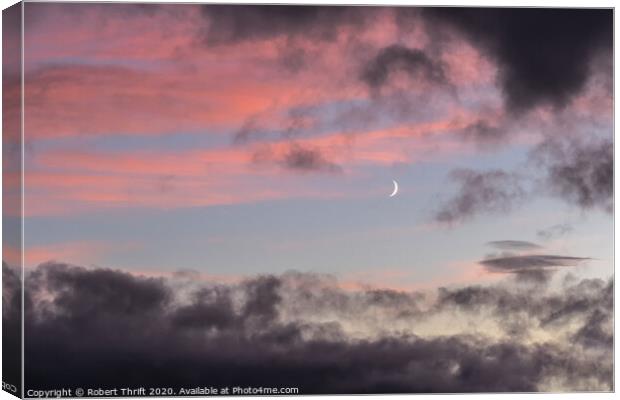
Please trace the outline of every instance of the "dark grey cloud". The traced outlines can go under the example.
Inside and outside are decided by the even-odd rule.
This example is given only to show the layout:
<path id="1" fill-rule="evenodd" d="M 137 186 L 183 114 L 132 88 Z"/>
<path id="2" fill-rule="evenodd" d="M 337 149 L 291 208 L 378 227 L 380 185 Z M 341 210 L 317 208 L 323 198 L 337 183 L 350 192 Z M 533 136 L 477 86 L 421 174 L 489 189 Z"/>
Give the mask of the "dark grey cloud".
<path id="1" fill-rule="evenodd" d="M 362 29 L 382 13 L 392 13 L 403 32 L 422 23 L 433 38 L 433 44 L 426 50 L 410 49 L 397 45 L 382 49 L 373 62 L 364 67 L 363 80 L 375 88 L 386 80 L 391 68 L 396 67 L 408 71 L 423 71 L 433 79 L 445 79 L 438 64 L 427 55 L 437 53 L 448 31 L 465 37 L 495 61 L 499 68 L 499 82 L 505 97 L 506 108 L 516 114 L 541 104 L 549 104 L 558 108 L 565 106 L 583 89 L 595 69 L 603 70 L 607 59 L 611 58 L 613 35 L 613 11 L 600 9 L 500 8 L 402 7 L 398 8 L 334 6 L 233 5 L 205 5 L 200 7 L 206 20 L 203 38 L 208 44 L 227 44 L 240 41 L 271 39 L 277 37 L 286 38 L 288 43 L 282 57 L 284 67 L 293 71 L 301 69 L 308 61 L 308 55 L 293 43 L 298 38 L 311 38 L 315 40 L 333 40 L 343 27 Z M 493 134 L 493 127 L 478 126 L 471 129 L 483 134 Z M 609 68 L 604 72 L 609 75 Z"/>
<path id="2" fill-rule="evenodd" d="M 258 121 L 258 116 L 247 117 L 243 123 L 240 128 L 236 130 L 233 134 L 233 144 L 240 144 L 244 143 L 248 141 L 252 138 L 261 134 L 262 129 Z"/>
<path id="3" fill-rule="evenodd" d="M 498 314 L 509 315 L 520 312 L 526 312 L 544 325 L 554 321 L 559 322 L 565 322 L 570 319 L 577 319 L 589 314 L 588 312 L 600 308 L 612 310 L 613 300 L 613 280 L 606 281 L 601 279 L 583 279 L 567 286 L 560 292 L 549 291 L 545 292 L 536 287 L 525 288 L 508 285 L 473 285 L 455 288 L 440 288 L 437 306 L 442 307 L 447 305 L 475 309 L 486 307 L 494 308 Z"/>
<path id="4" fill-rule="evenodd" d="M 300 46 L 287 46 L 281 51 L 280 58 L 280 63 L 285 70 L 294 73 L 301 71 L 306 65 L 311 61 L 314 54 L 306 49 Z"/>
<path id="5" fill-rule="evenodd" d="M 56 387 L 63 381 L 79 387 L 160 386 L 179 388 L 205 385 L 226 386 L 300 387 L 301 393 L 366 393 L 539 391 L 550 381 L 564 385 L 569 390 L 612 390 L 612 362 L 608 332 L 611 309 L 609 284 L 596 280 L 582 281 L 559 292 L 513 290 L 511 286 L 470 286 L 454 289 L 443 288 L 434 303 L 421 308 L 423 298 L 414 293 L 373 289 L 354 292 L 344 290 L 319 275 L 296 273 L 262 276 L 227 285 L 206 282 L 186 292 L 168 280 L 149 278 L 116 271 L 48 263 L 29 273 L 26 282 L 26 385 L 33 389 Z M 344 317 L 366 325 L 366 317 L 398 312 L 411 329 L 430 316 L 450 310 L 472 316 L 485 310 L 501 316 L 505 326 L 521 324 L 525 333 L 545 319 L 552 328 L 577 326 L 572 334 L 584 340 L 564 342 L 561 335 L 552 342 L 531 342 L 512 336 L 494 340 L 480 333 L 418 337 L 413 330 L 384 334 L 380 328 L 374 336 L 356 338 L 340 323 Z M 3 323 L 9 322 L 15 315 L 3 313 Z M 521 314 L 531 315 L 532 320 L 523 320 Z M 583 346 L 583 351 L 575 351 L 575 346 Z M 8 285 L 18 284 L 9 278 Z"/>
<path id="6" fill-rule="evenodd" d="M 493 212 L 506 212 L 525 198 L 526 192 L 522 185 L 522 180 L 518 175 L 500 170 L 493 170 L 480 172 L 468 169 L 458 169 L 451 172 L 451 179 L 460 184 L 458 191 L 452 198 L 442 204 L 435 215 L 435 219 L 440 222 L 454 223 L 470 218 L 480 213 Z"/>
<path id="7" fill-rule="evenodd" d="M 545 186 L 555 195 L 570 203 L 577 205 L 584 209 L 598 208 L 611 213 L 613 209 L 613 139 L 599 139 L 593 138 L 588 141 L 583 139 L 569 138 L 570 139 L 552 138 L 544 141 L 532 152 L 532 158 L 546 170 Z"/>
<path id="8" fill-rule="evenodd" d="M 309 148 L 293 145 L 285 155 L 283 160 L 283 164 L 286 168 L 303 171 L 314 171 L 339 172 L 342 170 L 340 166 L 326 159 L 326 158 L 320 150 L 316 148 Z"/>
<path id="9" fill-rule="evenodd" d="M 573 226 L 567 223 L 557 224 L 537 231 L 537 236 L 544 240 L 548 240 L 560 237 L 573 231 Z"/>
<path id="10" fill-rule="evenodd" d="M 604 351 L 612 347 L 613 337 L 613 280 L 584 279 L 566 287 L 561 292 L 545 291 L 546 286 L 535 285 L 515 290 L 509 286 L 496 285 L 492 286 L 473 285 L 461 288 L 440 288 L 436 309 L 452 308 L 474 314 L 486 311 L 501 321 L 500 326 L 509 333 L 513 333 L 515 325 L 525 339 L 529 334 L 528 330 L 540 328 L 556 332 L 573 324 L 577 325 L 577 329 L 569 335 L 568 340 L 581 346 L 585 349 L 595 349 Z M 516 275 L 516 281 L 523 282 L 522 276 Z M 597 357 L 593 356 L 593 364 Z"/>
<path id="11" fill-rule="evenodd" d="M 525 241 L 513 240 L 501 240 L 499 241 L 493 241 L 486 243 L 489 245 L 496 248 L 504 250 L 532 250 L 542 248 L 537 244 Z"/>
<path id="12" fill-rule="evenodd" d="M 448 82 L 443 67 L 441 63 L 433 59 L 424 51 L 420 49 L 412 49 L 399 45 L 391 45 L 391 46 L 381 49 L 376 56 L 365 65 L 360 76 L 361 80 L 367 84 L 370 88 L 377 89 L 387 83 L 391 74 L 397 71 L 401 71 L 406 73 L 413 79 L 421 78 L 427 81 L 439 84 L 447 84 Z"/>
<path id="13" fill-rule="evenodd" d="M 605 283 L 595 279 L 585 279 L 566 289 L 565 297 L 552 299 L 553 307 L 540 321 L 541 325 L 561 326 L 574 321 L 579 321 L 580 327 L 570 338 L 584 348 L 592 348 L 605 351 L 613 346 L 613 313 L 614 291 L 612 279 Z"/>
<path id="14" fill-rule="evenodd" d="M 22 357 L 21 351 L 22 325 L 22 321 L 21 312 L 22 308 L 21 287 L 21 279 L 19 271 L 10 267 L 3 261 L 2 278 L 2 318 L 3 322 L 2 327 L 2 375 L 3 381 L 16 387 L 16 396 L 21 392 L 21 379 Z"/>
<path id="15" fill-rule="evenodd" d="M 568 267 L 577 265 L 591 259 L 587 258 L 554 255 L 528 254 L 515 254 L 510 252 L 506 252 L 499 256 L 494 254 L 479 262 L 490 272 L 510 273 L 514 275 L 519 282 L 542 284 L 546 284 L 552 277 L 558 267 Z M 539 250 L 540 246 L 528 242 L 512 241 L 489 242 L 502 250 L 523 251 Z"/>
<path id="16" fill-rule="evenodd" d="M 44 280 L 47 289 L 58 294 L 54 305 L 71 310 L 71 316 L 79 320 L 88 319 L 89 315 L 96 314 L 105 316 L 109 314 L 122 315 L 129 317 L 145 317 L 156 311 L 169 301 L 170 294 L 162 279 L 136 277 L 128 273 L 104 269 L 97 269 L 85 274 L 82 268 L 59 264 L 49 263 L 29 275 L 35 284 Z M 87 296 L 91 301 L 83 301 Z"/>
<path id="17" fill-rule="evenodd" d="M 565 296 L 561 299 L 555 298 L 552 302 L 553 310 L 547 313 L 546 317 L 541 320 L 542 324 L 557 323 L 562 323 L 570 319 L 581 316 L 586 312 L 592 312 L 598 309 L 612 309 L 613 305 L 613 281 L 609 281 L 605 283 L 597 279 L 584 279 L 566 287 Z"/>
<path id="18" fill-rule="evenodd" d="M 268 39 L 280 36 L 293 39 L 299 36 L 316 40 L 330 40 L 335 38 L 339 30 L 344 26 L 363 26 L 367 18 L 368 11 L 361 7 L 339 6 L 283 5 L 218 5 L 211 4 L 201 6 L 201 12 L 208 22 L 204 37 L 207 44 L 226 44 L 235 42 Z"/>
<path id="19" fill-rule="evenodd" d="M 476 46 L 495 60 L 499 68 L 499 83 L 503 91 L 507 110 L 516 113 L 526 111 L 538 105 L 547 104 L 560 108 L 568 104 L 585 86 L 593 70 L 593 61 L 602 53 L 611 58 L 613 38 L 613 9 L 495 8 L 421 8 L 427 28 L 440 34 L 447 30 L 462 34 Z M 407 20 L 401 20 L 401 24 L 407 24 Z"/>
<path id="20" fill-rule="evenodd" d="M 581 138 L 574 136 L 553 136 L 545 139 L 528 152 L 529 161 L 523 166 L 530 169 L 529 176 L 523 177 L 514 173 L 498 170 L 477 171 L 462 169 L 451 172 L 452 180 L 459 182 L 461 186 L 455 196 L 443 204 L 442 208 L 435 214 L 435 220 L 442 222 L 457 222 L 481 213 L 508 211 L 514 206 L 521 204 L 528 196 L 550 194 L 569 204 L 575 205 L 585 210 L 599 209 L 609 213 L 613 213 L 613 142 L 611 138 Z M 546 239 L 569 232 L 573 228 L 566 224 L 537 232 L 539 237 Z M 526 184 L 533 186 L 532 190 L 525 191 Z M 542 174 L 542 180 L 536 176 Z"/>
<path id="21" fill-rule="evenodd" d="M 529 269 L 514 271 L 514 274 L 517 282 L 536 284 L 540 285 L 549 283 L 553 276 L 555 272 L 554 270 L 542 268 L 531 268 Z"/>
<path id="22" fill-rule="evenodd" d="M 172 323 L 182 329 L 195 329 L 199 330 L 218 329 L 229 329 L 239 325 L 243 321 L 235 315 L 234 306 L 230 291 L 227 287 L 215 287 L 207 290 L 201 290 L 194 294 L 192 303 L 179 307 L 171 318 Z"/>
<path id="23" fill-rule="evenodd" d="M 439 288 L 438 293 L 438 298 L 433 312 L 447 308 L 455 308 L 472 315 L 479 314 L 486 310 L 490 310 L 492 317 L 500 317 L 502 321 L 501 327 L 508 327 L 513 318 L 518 318 L 519 315 L 525 313 L 537 319 L 546 317 L 548 306 L 544 309 L 534 309 L 539 301 L 544 301 L 545 297 L 537 295 L 532 295 L 530 290 L 512 290 L 508 287 L 498 285 L 494 286 L 470 285 L 465 287 L 453 288 Z"/>
<path id="24" fill-rule="evenodd" d="M 480 119 L 464 128 L 460 133 L 465 138 L 483 146 L 490 146 L 497 145 L 505 141 L 507 136 L 508 131 L 507 127 L 496 124 L 492 124 L 488 120 Z"/>
<path id="25" fill-rule="evenodd" d="M 383 14 L 391 12 L 389 8 L 375 7 L 292 5 L 242 5 L 206 4 L 199 6 L 204 23 L 198 33 L 198 41 L 207 46 L 225 46 L 237 43 L 270 40 L 277 53 L 273 67 L 286 78 L 294 76 L 298 72 L 313 68 L 317 59 L 322 58 L 322 49 L 307 47 L 308 40 L 314 43 L 336 41 L 343 35 L 347 35 L 345 47 L 342 51 L 343 59 L 353 59 L 356 48 L 362 46 L 359 33 Z"/>
<path id="26" fill-rule="evenodd" d="M 530 270 L 538 270 L 546 268 L 574 266 L 586 261 L 590 258 L 564 256 L 560 255 L 550 255 L 539 254 L 535 255 L 516 255 L 488 258 L 479 262 L 491 271 L 502 272 L 518 272 Z"/>
<path id="27" fill-rule="evenodd" d="M 296 143 L 291 143 L 286 151 L 281 155 L 275 154 L 269 146 L 264 146 L 254 151 L 252 158 L 253 162 L 257 164 L 275 164 L 287 170 L 303 173 L 315 172 L 324 173 L 338 173 L 342 172 L 342 167 L 328 159 L 318 147 L 303 146 Z"/>
<path id="28" fill-rule="evenodd" d="M 613 313 L 604 308 L 597 308 L 588 316 L 586 321 L 578 331 L 578 332 L 573 335 L 573 339 L 585 347 L 599 347 L 604 349 L 608 349 L 613 346 Z"/>

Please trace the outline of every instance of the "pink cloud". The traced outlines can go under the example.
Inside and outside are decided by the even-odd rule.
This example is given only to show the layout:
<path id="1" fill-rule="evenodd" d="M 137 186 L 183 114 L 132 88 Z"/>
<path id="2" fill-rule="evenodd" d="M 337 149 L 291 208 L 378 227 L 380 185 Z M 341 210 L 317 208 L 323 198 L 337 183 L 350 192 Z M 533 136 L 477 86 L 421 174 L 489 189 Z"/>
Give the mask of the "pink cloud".
<path id="1" fill-rule="evenodd" d="M 395 268 L 383 267 L 358 271 L 346 274 L 341 279 L 339 286 L 348 290 L 356 290 L 372 288 L 387 288 L 404 291 L 418 291 L 433 290 L 439 287 L 462 286 L 495 282 L 505 277 L 505 275 L 487 272 L 479 264 L 472 262 L 459 261 L 445 264 L 439 269 L 446 269 L 445 273 L 436 274 L 431 278 L 422 278 L 417 267 L 405 268 Z M 372 286 L 367 282 L 373 282 Z"/>
<path id="2" fill-rule="evenodd" d="M 208 47 L 204 42 L 205 21 L 198 6 L 164 6 L 148 14 L 133 8 L 99 5 L 77 6 L 70 12 L 60 4 L 28 4 L 30 26 L 26 40 L 26 136 L 28 141 L 90 135 L 155 135 L 194 131 L 207 135 L 228 134 L 258 115 L 267 128 L 281 128 L 289 111 L 294 107 L 369 100 L 369 89 L 360 79 L 360 67 L 385 46 L 398 43 L 410 48 L 423 48 L 431 42 L 419 24 L 405 32 L 396 25 L 394 10 L 380 13 L 372 25 L 362 31 L 349 25 L 340 29 L 332 41 L 317 41 L 301 36 L 296 38 L 278 37 Z M 44 150 L 28 155 L 26 179 L 26 215 L 74 213 L 101 207 L 153 207 L 160 208 L 230 204 L 300 196 L 342 196 L 339 190 L 311 187 L 283 172 L 277 163 L 259 168 L 251 160 L 259 146 L 251 143 L 242 147 L 202 150 L 105 153 L 96 151 Z M 345 132 L 336 127 L 321 137 L 300 137 L 293 142 L 303 148 L 313 148 L 354 176 L 357 167 L 394 165 L 469 151 L 467 147 L 444 134 L 460 130 L 484 116 L 499 118 L 495 113 L 462 110 L 455 107 L 430 122 L 398 124 L 381 130 L 368 125 L 367 131 Z M 451 82 L 461 86 L 488 84 L 494 69 L 480 53 L 462 43 L 441 55 Z M 301 68 L 293 74 L 281 61 L 288 50 L 298 50 L 304 57 Z M 291 141 L 283 139 L 267 144 L 276 161 L 290 151 Z M 405 82 L 407 91 L 435 91 L 422 81 Z M 393 90 L 403 90 L 403 83 L 395 75 Z M 310 119 L 303 123 L 318 124 Z"/>
<path id="3" fill-rule="evenodd" d="M 212 47 L 204 43 L 205 22 L 196 6 L 164 8 L 151 14 L 135 12 L 129 17 L 118 7 L 85 6 L 68 13 L 62 6 L 35 4 L 31 9 L 33 23 L 26 39 L 26 131 L 29 138 L 75 135 L 130 133 L 140 134 L 219 129 L 239 127 L 245 119 L 265 112 L 274 115 L 296 106 L 368 98 L 368 89 L 359 79 L 361 66 L 382 47 L 400 41 L 413 48 L 419 48 L 429 41 L 419 27 L 403 33 L 395 26 L 393 12 L 382 12 L 371 27 L 362 31 L 354 27 L 343 27 L 333 41 L 315 41 L 300 37 L 291 42 L 284 37 Z M 443 54 L 451 79 L 460 84 L 476 84 L 490 67 L 471 47 L 462 45 Z M 283 54 L 295 50 L 304 56 L 301 69 L 293 74 L 282 63 Z M 407 81 L 407 90 L 430 89 L 424 83 Z M 352 39 L 363 40 L 365 45 L 361 47 Z"/>
<path id="4" fill-rule="evenodd" d="M 26 6 L 26 20 L 25 41 L 26 45 L 25 60 L 26 68 L 33 68 L 51 60 L 76 59 L 86 59 L 102 63 L 118 61 L 158 61 L 174 59 L 180 49 L 191 47 L 194 43 L 202 22 L 198 6 L 176 4 L 172 6 L 162 4 L 153 12 L 147 12 L 134 5 L 74 4 L 69 7 L 65 4 L 43 3 L 33 3 Z"/>
<path id="5" fill-rule="evenodd" d="M 450 76 L 451 82 L 457 86 L 462 87 L 493 84 L 497 77 L 497 67 L 479 52 L 479 51 L 464 40 L 452 40 L 447 46 L 441 54 L 441 58 L 446 67 L 448 76 Z"/>
<path id="6" fill-rule="evenodd" d="M 267 145 L 261 143 L 216 149 L 177 151 L 139 151 L 120 153 L 108 153 L 89 151 L 48 151 L 34 154 L 27 164 L 25 211 L 27 215 L 53 214 L 77 212 L 99 207 L 144 207 L 167 208 L 232 204 L 295 197 L 338 197 L 344 195 L 339 184 L 331 188 L 312 186 L 293 171 L 286 172 L 279 163 L 256 165 L 253 160 L 254 155 L 266 146 L 273 161 L 282 160 L 290 150 L 292 143 L 300 148 L 318 150 L 326 159 L 342 167 L 347 175 L 355 177 L 359 166 L 388 166 L 398 163 L 410 163 L 431 158 L 445 157 L 471 151 L 471 147 L 447 135 L 466 126 L 476 119 L 475 115 L 457 111 L 455 116 L 426 123 L 410 123 L 386 129 L 355 133 L 335 133 L 291 141 L 285 138 Z"/>
<path id="7" fill-rule="evenodd" d="M 15 266 L 21 266 L 21 249 L 10 245 L 6 243 L 3 243 L 2 248 L 2 256 L 3 262 L 6 262 L 10 266 L 14 267 Z"/>
<path id="8" fill-rule="evenodd" d="M 44 262 L 51 261 L 66 262 L 80 265 L 88 265 L 94 259 L 104 254 L 108 249 L 113 248 L 118 249 L 118 247 L 108 243 L 96 241 L 72 241 L 48 245 L 26 246 L 24 253 L 24 266 L 27 268 L 33 268 Z"/>
<path id="9" fill-rule="evenodd" d="M 32 138 L 74 135 L 135 133 L 142 134 L 209 129 L 235 124 L 247 117 L 265 110 L 274 104 L 274 99 L 285 98 L 291 89 L 286 82 L 268 82 L 231 71 L 209 71 L 190 73 L 178 71 L 151 73 L 120 67 L 68 66 L 42 70 L 28 76 L 26 80 L 26 113 L 25 130 L 28 137 Z"/>

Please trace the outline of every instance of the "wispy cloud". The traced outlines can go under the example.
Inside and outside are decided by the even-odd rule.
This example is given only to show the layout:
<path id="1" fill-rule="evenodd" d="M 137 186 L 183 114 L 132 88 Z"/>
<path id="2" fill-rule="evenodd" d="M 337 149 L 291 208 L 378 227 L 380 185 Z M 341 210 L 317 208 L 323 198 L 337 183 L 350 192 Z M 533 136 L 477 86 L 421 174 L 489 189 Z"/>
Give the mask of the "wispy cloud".
<path id="1" fill-rule="evenodd" d="M 360 77 L 369 87 L 375 90 L 380 89 L 383 85 L 387 84 L 392 74 L 401 71 L 405 73 L 412 79 L 418 79 L 429 82 L 433 84 L 447 85 L 448 81 L 441 63 L 430 58 L 423 50 L 417 49 L 412 49 L 399 45 L 392 45 L 380 50 L 376 56 L 367 63 L 364 67 Z"/>
<path id="2" fill-rule="evenodd" d="M 562 224 L 557 224 L 537 231 L 537 236 L 542 239 L 546 240 L 550 240 L 554 238 L 560 237 L 569 233 L 573 231 L 573 226 L 567 222 Z"/>
<path id="3" fill-rule="evenodd" d="M 456 194 L 451 198 L 443 203 L 435 215 L 435 219 L 440 222 L 453 223 L 466 220 L 480 213 L 491 212 L 491 213 L 506 212 L 525 198 L 526 192 L 522 185 L 522 178 L 518 175 L 500 170 L 493 170 L 480 172 L 468 169 L 458 169 L 451 172 L 451 179 L 460 185 Z"/>
<path id="4" fill-rule="evenodd" d="M 599 208 L 611 214 L 613 208 L 612 200 L 613 192 L 613 143 L 611 139 L 573 139 L 551 138 L 544 141 L 533 150 L 532 158 L 546 169 L 545 184 L 551 193 L 584 209 Z"/>
<path id="5" fill-rule="evenodd" d="M 516 240 L 500 240 L 498 241 L 494 241 L 488 242 L 489 245 L 499 249 L 506 250 L 532 250 L 539 249 L 542 247 L 531 242 Z"/>

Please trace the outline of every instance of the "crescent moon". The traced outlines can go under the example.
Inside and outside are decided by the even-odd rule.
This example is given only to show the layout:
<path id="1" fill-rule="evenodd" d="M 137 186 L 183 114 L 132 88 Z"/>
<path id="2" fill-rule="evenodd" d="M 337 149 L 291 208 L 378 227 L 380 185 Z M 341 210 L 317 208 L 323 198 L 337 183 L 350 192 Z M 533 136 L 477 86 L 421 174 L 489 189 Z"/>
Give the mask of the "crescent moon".
<path id="1" fill-rule="evenodd" d="M 393 191 L 390 195 L 389 197 L 393 197 L 397 194 L 399 189 L 398 184 L 396 180 L 393 180 L 394 187 Z"/>

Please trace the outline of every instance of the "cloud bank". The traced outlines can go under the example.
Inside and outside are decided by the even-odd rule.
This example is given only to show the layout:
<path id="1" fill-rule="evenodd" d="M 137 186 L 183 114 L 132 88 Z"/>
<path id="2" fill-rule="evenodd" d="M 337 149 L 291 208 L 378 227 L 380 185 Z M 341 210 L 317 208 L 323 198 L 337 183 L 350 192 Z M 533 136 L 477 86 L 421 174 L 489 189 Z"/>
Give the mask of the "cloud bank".
<path id="1" fill-rule="evenodd" d="M 200 385 L 299 386 L 301 394 L 328 393 L 482 392 L 562 390 L 612 390 L 611 334 L 613 285 L 611 281 L 583 280 L 557 289 L 525 286 L 515 283 L 440 289 L 435 295 L 386 289 L 345 290 L 330 276 L 293 272 L 249 278 L 237 284 L 200 283 L 182 276 L 167 279 L 146 277 L 108 269 L 92 269 L 50 262 L 29 273 L 26 282 L 26 386 L 35 389 L 54 388 L 69 377 L 73 385 L 85 387 L 107 387 L 141 385 L 180 387 Z M 11 323 L 13 313 L 3 313 L 3 323 Z M 2 273 L 11 274 L 6 265 Z"/>

